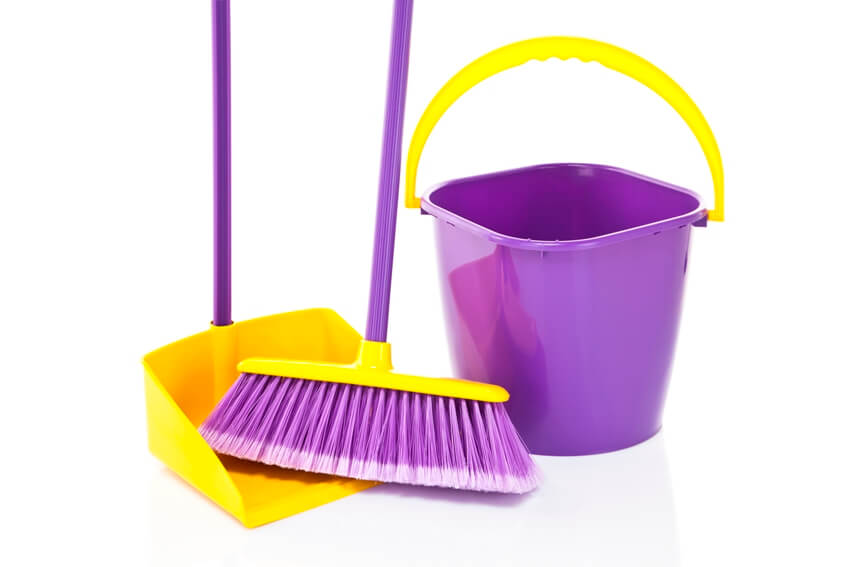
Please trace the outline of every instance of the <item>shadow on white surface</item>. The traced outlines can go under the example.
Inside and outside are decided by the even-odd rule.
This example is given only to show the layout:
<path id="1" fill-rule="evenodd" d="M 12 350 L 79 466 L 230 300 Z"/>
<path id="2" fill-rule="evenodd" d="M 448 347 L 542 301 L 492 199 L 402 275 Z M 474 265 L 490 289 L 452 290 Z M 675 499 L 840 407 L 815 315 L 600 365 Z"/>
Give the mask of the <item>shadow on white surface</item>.
<path id="1" fill-rule="evenodd" d="M 614 453 L 583 457 L 536 457 L 545 475 L 542 488 L 526 496 L 469 493 L 440 489 L 385 484 L 306 513 L 249 531 L 167 470 L 152 473 L 150 501 L 151 564 L 193 566 L 299 565 L 511 565 L 676 566 L 680 564 L 673 498 L 663 436 L 659 434 L 641 445 Z"/>

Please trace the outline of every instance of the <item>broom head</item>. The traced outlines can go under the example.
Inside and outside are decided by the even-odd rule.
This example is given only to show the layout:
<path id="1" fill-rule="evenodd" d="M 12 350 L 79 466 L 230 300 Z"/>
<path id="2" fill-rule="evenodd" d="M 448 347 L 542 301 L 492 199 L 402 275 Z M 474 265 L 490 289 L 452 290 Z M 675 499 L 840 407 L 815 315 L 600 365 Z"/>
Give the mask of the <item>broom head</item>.
<path id="1" fill-rule="evenodd" d="M 392 372 L 390 344 L 363 340 L 356 362 L 349 364 L 255 358 L 243 360 L 238 366 L 241 375 L 201 426 L 200 433 L 217 452 L 287 468 L 368 480 L 495 492 L 525 493 L 537 486 L 540 475 L 525 446 L 509 418 L 504 404 L 510 396 L 501 386 L 456 379 L 437 379 Z"/>

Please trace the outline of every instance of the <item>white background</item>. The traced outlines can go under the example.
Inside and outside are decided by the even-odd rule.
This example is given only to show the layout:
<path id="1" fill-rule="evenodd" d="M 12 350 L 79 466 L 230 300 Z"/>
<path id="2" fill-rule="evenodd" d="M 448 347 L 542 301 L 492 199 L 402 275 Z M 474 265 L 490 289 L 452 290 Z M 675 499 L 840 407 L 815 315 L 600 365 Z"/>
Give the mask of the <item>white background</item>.
<path id="1" fill-rule="evenodd" d="M 540 459 L 547 483 L 530 498 L 486 497 L 386 485 L 257 530 L 247 530 L 165 469 L 146 450 L 141 354 L 205 328 L 211 314 L 211 94 L 209 2 L 192 0 L 3 1 L 0 10 L 0 276 L 3 368 L 0 564 L 280 565 L 849 565 L 850 561 L 848 306 L 848 101 L 846 17 L 837 2 L 677 2 L 422 0 L 415 6 L 406 139 L 431 95 L 460 67 L 488 50 L 516 40 L 547 34 L 587 36 L 621 45 L 662 67 L 690 93 L 711 123 L 725 160 L 728 222 L 694 231 L 690 278 L 663 434 L 636 448 L 596 457 Z M 391 8 L 390 0 L 307 2 L 233 0 L 234 319 L 318 306 L 332 307 L 359 329 L 364 326 Z M 701 191 L 709 201 L 710 178 L 698 145 L 674 112 L 646 89 L 596 65 L 552 61 L 526 65 L 479 86 L 448 112 L 431 139 L 419 171 L 422 185 L 469 174 L 553 161 L 587 161 L 618 165 Z M 397 367 L 435 376 L 450 372 L 437 291 L 431 219 L 401 210 L 390 329 Z"/>

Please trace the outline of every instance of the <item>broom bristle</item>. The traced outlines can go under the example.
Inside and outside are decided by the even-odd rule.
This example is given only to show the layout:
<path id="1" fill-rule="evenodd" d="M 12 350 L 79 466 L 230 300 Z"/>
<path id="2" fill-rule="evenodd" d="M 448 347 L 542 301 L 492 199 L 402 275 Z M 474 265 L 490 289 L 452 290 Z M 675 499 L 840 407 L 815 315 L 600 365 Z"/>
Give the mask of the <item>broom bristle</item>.
<path id="1" fill-rule="evenodd" d="M 495 492 L 522 493 L 532 490 L 538 483 L 538 471 L 502 404 L 450 398 L 379 388 L 243 373 L 198 430 L 215 451 L 236 457 L 299 470 L 377 481 Z"/>

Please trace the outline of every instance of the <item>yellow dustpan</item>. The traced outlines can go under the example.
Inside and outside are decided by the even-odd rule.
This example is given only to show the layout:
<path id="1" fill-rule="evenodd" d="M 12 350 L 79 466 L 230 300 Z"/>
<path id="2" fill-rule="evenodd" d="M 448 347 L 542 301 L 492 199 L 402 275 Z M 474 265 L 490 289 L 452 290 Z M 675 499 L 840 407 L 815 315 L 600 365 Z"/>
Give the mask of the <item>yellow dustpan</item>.
<path id="1" fill-rule="evenodd" d="M 181 477 L 249 527 L 253 527 L 292 515 L 373 486 L 378 483 L 289 470 L 217 455 L 197 432 L 197 427 L 237 378 L 236 361 L 251 357 L 302 359 L 341 363 L 354 362 L 362 337 L 336 313 L 328 309 L 314 309 L 280 314 L 235 323 L 231 322 L 230 255 L 230 167 L 229 0 L 214 0 L 213 5 L 214 60 L 215 204 L 215 305 L 213 323 L 210 329 L 155 350 L 143 357 L 149 446 L 152 453 Z"/>
<path id="2" fill-rule="evenodd" d="M 317 360 L 342 363 L 353 362 L 356 358 L 361 336 L 331 309 L 313 309 L 269 316 L 212 328 L 153 351 L 143 358 L 149 445 L 151 452 L 176 473 L 242 522 L 246 527 L 253 527 L 287 517 L 371 487 L 378 483 L 301 472 L 217 455 L 197 431 L 197 426 L 211 412 L 221 395 L 237 377 L 236 361 L 251 357 Z"/>

